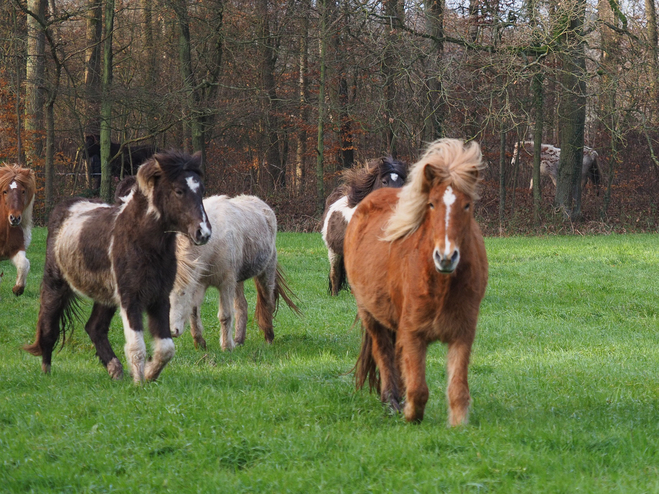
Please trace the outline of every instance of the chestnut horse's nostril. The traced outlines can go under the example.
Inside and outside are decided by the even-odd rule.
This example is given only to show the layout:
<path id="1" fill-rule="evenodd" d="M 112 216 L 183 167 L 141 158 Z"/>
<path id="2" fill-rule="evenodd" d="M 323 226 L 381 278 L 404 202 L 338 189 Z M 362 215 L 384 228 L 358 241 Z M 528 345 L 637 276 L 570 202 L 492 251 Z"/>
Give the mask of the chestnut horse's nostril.
<path id="1" fill-rule="evenodd" d="M 459 257 L 459 253 L 457 249 L 455 250 L 454 250 L 453 254 L 451 257 L 451 262 L 452 264 L 456 263 Z"/>

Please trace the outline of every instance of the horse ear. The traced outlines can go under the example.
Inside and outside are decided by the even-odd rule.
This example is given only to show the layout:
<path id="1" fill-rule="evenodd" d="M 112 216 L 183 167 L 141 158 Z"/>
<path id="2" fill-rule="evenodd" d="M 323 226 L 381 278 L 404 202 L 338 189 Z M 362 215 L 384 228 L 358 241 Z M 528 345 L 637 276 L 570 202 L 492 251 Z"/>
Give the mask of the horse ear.
<path id="1" fill-rule="evenodd" d="M 150 196 L 156 181 L 162 174 L 162 168 L 156 159 L 153 159 L 144 164 L 138 169 L 137 176 L 137 180 L 138 186 L 144 194 L 148 197 Z"/>

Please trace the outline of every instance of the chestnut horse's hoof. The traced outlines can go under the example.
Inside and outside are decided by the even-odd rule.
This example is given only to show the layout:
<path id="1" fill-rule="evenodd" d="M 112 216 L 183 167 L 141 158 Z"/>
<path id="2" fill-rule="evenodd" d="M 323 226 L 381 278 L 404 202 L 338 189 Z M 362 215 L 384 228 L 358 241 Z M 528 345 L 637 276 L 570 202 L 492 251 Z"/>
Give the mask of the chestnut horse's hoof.
<path id="1" fill-rule="evenodd" d="M 19 296 L 23 294 L 24 292 L 25 286 L 21 286 L 17 285 L 13 287 L 12 292 L 13 292 L 15 296 Z"/>
<path id="2" fill-rule="evenodd" d="M 110 376 L 114 380 L 121 380 L 123 377 L 123 369 L 122 365 L 119 360 L 115 356 L 107 365 L 107 370 Z"/>

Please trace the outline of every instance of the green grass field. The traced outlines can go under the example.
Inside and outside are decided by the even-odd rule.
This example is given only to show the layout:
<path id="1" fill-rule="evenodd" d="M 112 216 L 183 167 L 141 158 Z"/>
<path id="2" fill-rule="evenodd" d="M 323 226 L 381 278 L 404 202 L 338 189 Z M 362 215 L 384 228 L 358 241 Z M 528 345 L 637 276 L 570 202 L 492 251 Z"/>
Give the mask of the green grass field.
<path id="1" fill-rule="evenodd" d="M 490 281 L 482 309 L 469 375 L 473 402 L 469 426 L 448 430 L 445 393 L 445 349 L 440 343 L 429 348 L 428 381 L 431 392 L 423 424 L 411 426 L 382 406 L 375 394 L 355 390 L 351 373 L 360 340 L 359 329 L 350 329 L 356 312 L 350 293 L 333 299 L 327 295 L 327 256 L 319 234 L 279 234 L 279 254 L 305 315 L 299 319 L 283 305 L 275 320 L 275 343 L 268 347 L 250 318 L 246 344 L 230 354 L 219 351 L 216 290 L 209 290 L 203 310 L 208 350 L 195 351 L 189 331 L 176 341 L 177 354 L 156 382 L 136 387 L 129 378 L 113 383 L 97 359 L 81 323 L 63 349 L 53 357 L 52 375 L 41 375 L 40 360 L 21 351 L 19 346 L 33 340 L 45 247 L 45 229 L 36 229 L 28 256 L 33 264 L 25 294 L 17 299 L 11 292 L 16 271 L 8 261 L 0 263 L 5 275 L 0 287 L 0 492 L 11 492 L 554 492 L 659 492 L 659 235 L 486 239 L 490 264 Z M 110 335 L 117 355 L 124 361 L 122 327 L 117 316 Z M 253 312 L 255 291 L 249 282 L 248 301 Z"/>

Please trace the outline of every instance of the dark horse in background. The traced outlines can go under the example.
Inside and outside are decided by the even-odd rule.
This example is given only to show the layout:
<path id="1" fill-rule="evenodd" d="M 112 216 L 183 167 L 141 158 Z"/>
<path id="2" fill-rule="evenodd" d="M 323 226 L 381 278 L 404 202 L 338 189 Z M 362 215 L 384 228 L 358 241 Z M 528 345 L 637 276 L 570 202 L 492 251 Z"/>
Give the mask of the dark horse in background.
<path id="1" fill-rule="evenodd" d="M 0 168 L 0 260 L 11 259 L 17 270 L 17 279 L 12 291 L 17 297 L 24 292 L 27 277 L 30 267 L 30 263 L 26 256 L 26 251 L 31 242 L 32 216 L 36 187 L 35 175 L 32 170 L 15 165 L 6 165 Z"/>
<path id="2" fill-rule="evenodd" d="M 483 162 L 479 145 L 473 141 L 467 145 L 456 139 L 441 139 L 430 144 L 421 159 L 411 167 L 408 183 L 401 189 L 382 189 L 371 194 L 358 205 L 345 233 L 345 263 L 349 283 L 356 300 L 364 331 L 361 350 L 356 366 L 356 383 L 359 388 L 367 381 L 380 392 L 381 400 L 396 410 L 403 408 L 407 421 L 422 421 L 429 394 L 426 378 L 426 354 L 428 344 L 438 340 L 448 345 L 447 359 L 449 424 L 453 426 L 466 423 L 470 401 L 468 382 L 468 365 L 481 302 L 485 293 L 488 276 L 488 263 L 482 234 L 474 218 L 474 203 Z"/>
<path id="3" fill-rule="evenodd" d="M 334 296 L 338 295 L 340 290 L 347 287 L 345 270 L 343 258 L 343 244 L 346 227 L 357 205 L 371 192 L 384 187 L 399 188 L 403 186 L 407 177 L 407 164 L 390 157 L 383 157 L 378 159 L 371 160 L 361 167 L 347 170 L 343 173 L 341 185 L 335 189 L 327 198 L 323 218 L 322 237 L 328 250 L 328 255 L 330 264 L 329 283 L 329 293 Z"/>
<path id="4" fill-rule="evenodd" d="M 124 326 L 126 358 L 135 382 L 155 379 L 174 354 L 169 322 L 170 303 L 169 298 L 177 272 L 176 247 L 177 231 L 183 234 L 199 245 L 207 243 L 212 231 L 202 202 L 204 190 L 199 153 L 193 156 L 176 152 L 159 153 L 139 168 L 136 178 L 137 185 L 119 206 L 78 197 L 63 201 L 52 211 L 49 221 L 45 264 L 35 342 L 23 348 L 34 356 L 42 356 L 42 371 L 50 372 L 52 353 L 62 331 L 66 331 L 76 311 L 76 296 L 83 295 L 94 300 L 91 316 L 85 327 L 96 349 L 96 353 L 112 378 L 119 379 L 123 374 L 123 369 L 108 340 L 109 326 L 118 307 Z M 143 314 L 146 310 L 148 317 L 148 326 L 153 338 L 153 357 L 145 366 L 147 354 L 143 334 Z"/>
<path id="5" fill-rule="evenodd" d="M 135 146 L 127 145 L 122 148 L 121 144 L 117 143 L 111 142 L 110 147 L 110 157 L 116 157 L 110 161 L 110 173 L 112 177 L 121 178 L 131 175 L 134 175 L 140 165 L 145 162 L 157 152 L 157 148 L 152 145 L 137 145 Z M 78 151 L 82 154 L 82 158 L 87 160 L 88 168 L 92 178 L 92 188 L 97 191 L 100 187 L 101 176 L 100 139 L 99 135 L 87 135 L 85 138 L 85 145 Z"/>

